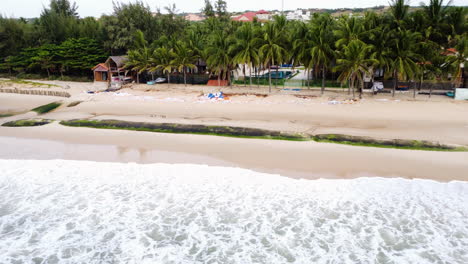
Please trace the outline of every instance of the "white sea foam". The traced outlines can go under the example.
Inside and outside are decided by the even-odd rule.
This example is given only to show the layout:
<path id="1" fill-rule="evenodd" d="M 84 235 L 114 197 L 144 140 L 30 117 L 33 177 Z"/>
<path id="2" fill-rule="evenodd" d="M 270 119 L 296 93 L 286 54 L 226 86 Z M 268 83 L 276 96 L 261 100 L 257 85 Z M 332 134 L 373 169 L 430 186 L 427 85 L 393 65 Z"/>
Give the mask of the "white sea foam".
<path id="1" fill-rule="evenodd" d="M 349 180 L 297 180 L 240 169 L 189 165 L 174 165 L 160 164 L 146 165 L 65 161 L 59 160 L 49 161 L 0 160 L 0 263 L 417 263 L 468 263 L 468 182 L 441 183 L 427 180 L 364 178 Z"/>

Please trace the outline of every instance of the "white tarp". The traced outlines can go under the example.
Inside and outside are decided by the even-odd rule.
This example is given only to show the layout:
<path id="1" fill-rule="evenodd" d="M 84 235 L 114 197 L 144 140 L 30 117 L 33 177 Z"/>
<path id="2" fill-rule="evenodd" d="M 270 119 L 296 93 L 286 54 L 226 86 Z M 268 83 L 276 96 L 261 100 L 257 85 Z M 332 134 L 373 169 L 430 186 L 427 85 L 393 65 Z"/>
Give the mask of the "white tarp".
<path id="1" fill-rule="evenodd" d="M 468 100 L 468 88 L 456 88 L 455 96 L 455 100 Z"/>

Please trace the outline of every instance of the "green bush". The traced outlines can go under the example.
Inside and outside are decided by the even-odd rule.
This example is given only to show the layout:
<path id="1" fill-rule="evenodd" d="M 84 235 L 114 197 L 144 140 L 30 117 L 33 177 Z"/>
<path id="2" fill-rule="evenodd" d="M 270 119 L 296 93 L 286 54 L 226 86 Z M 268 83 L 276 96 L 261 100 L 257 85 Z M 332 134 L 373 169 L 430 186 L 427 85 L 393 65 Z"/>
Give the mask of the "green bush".
<path id="1" fill-rule="evenodd" d="M 44 119 L 40 119 L 42 120 L 21 120 L 11 121 L 3 124 L 2 126 L 9 127 L 23 127 L 40 126 L 48 124 L 52 122 L 52 120 Z"/>
<path id="2" fill-rule="evenodd" d="M 42 114 L 47 113 L 55 109 L 61 105 L 62 104 L 58 102 L 55 102 L 40 106 L 31 110 L 32 111 L 39 113 L 37 114 Z"/>

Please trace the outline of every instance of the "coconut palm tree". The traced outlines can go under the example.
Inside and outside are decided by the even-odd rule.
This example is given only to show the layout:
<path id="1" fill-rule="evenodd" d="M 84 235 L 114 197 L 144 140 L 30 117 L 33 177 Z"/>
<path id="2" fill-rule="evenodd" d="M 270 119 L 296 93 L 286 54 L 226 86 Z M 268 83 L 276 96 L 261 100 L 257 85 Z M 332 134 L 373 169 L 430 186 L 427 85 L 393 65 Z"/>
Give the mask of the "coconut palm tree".
<path id="1" fill-rule="evenodd" d="M 134 49 L 128 51 L 128 59 L 124 67 L 132 70 L 137 71 L 137 83 L 139 83 L 140 75 L 142 73 L 154 66 L 152 60 L 154 49 L 148 46 L 148 42 L 145 40 L 144 35 L 142 31 L 138 30 L 135 35 Z"/>
<path id="2" fill-rule="evenodd" d="M 464 66 L 468 65 L 467 60 L 468 62 L 468 34 L 464 33 L 466 34 L 456 36 L 453 42 L 455 43 L 454 48 L 456 51 L 454 54 L 447 56 L 447 61 L 453 69 L 453 74 L 454 78 L 453 78 L 455 86 L 461 87 L 462 83 L 462 79 L 464 74 L 463 69 L 464 71 Z"/>
<path id="3" fill-rule="evenodd" d="M 215 72 L 218 76 L 218 84 L 219 86 L 221 77 L 228 80 L 228 83 L 230 83 L 231 71 L 233 67 L 233 57 L 229 50 L 229 49 L 232 44 L 232 38 L 230 38 L 226 32 L 222 31 L 217 31 L 211 34 L 206 52 L 207 54 L 207 64 L 211 71 Z"/>
<path id="4" fill-rule="evenodd" d="M 307 87 L 309 87 L 309 79 L 310 71 L 312 67 L 311 52 L 313 45 L 311 34 L 312 34 L 312 30 L 310 25 L 300 22 L 294 29 L 292 34 L 293 38 L 292 44 L 293 46 L 291 55 L 295 66 L 303 64 L 307 73 Z"/>
<path id="5" fill-rule="evenodd" d="M 150 71 L 154 72 L 160 70 L 164 73 L 162 74 L 167 74 L 168 88 L 170 84 L 170 75 L 173 69 L 174 69 L 178 66 L 174 64 L 174 60 L 175 54 L 172 50 L 165 47 L 160 47 L 155 50 L 154 55 L 152 58 L 151 62 L 155 65 L 157 65 L 150 68 Z"/>
<path id="6" fill-rule="evenodd" d="M 321 67 L 322 73 L 322 81 L 321 94 L 323 95 L 325 89 L 326 69 L 329 67 L 334 56 L 333 42 L 334 38 L 332 31 L 332 26 L 333 20 L 329 14 L 322 14 L 313 20 L 312 28 L 313 32 L 311 35 L 313 46 L 311 50 L 311 62 L 316 65 Z"/>
<path id="7" fill-rule="evenodd" d="M 369 59 L 369 55 L 372 47 L 358 40 L 352 40 L 345 46 L 343 46 L 341 50 L 337 52 L 337 58 L 336 62 L 337 64 L 334 68 L 335 71 L 341 72 L 338 78 L 342 83 L 349 82 L 354 96 L 355 87 L 360 86 L 360 98 L 362 98 L 362 93 L 364 86 L 364 74 L 370 74 L 370 68 L 378 61 L 374 59 Z"/>
<path id="8" fill-rule="evenodd" d="M 232 44 L 230 48 L 230 52 L 235 55 L 233 56 L 234 63 L 243 65 L 243 73 L 245 77 L 246 74 L 246 65 L 249 67 L 250 87 L 252 86 L 252 68 L 260 63 L 259 50 L 258 48 L 260 40 L 255 34 L 254 30 L 254 26 L 250 23 L 245 23 L 240 27 L 238 28 L 235 35 L 237 40 Z M 246 85 L 246 81 L 244 77 L 244 87 Z"/>
<path id="9" fill-rule="evenodd" d="M 407 2 L 407 0 L 392 0 L 390 3 L 390 14 L 393 20 L 393 28 L 400 28 L 404 26 L 405 26 L 405 21 L 408 15 L 409 11 L 409 6 Z"/>
<path id="10" fill-rule="evenodd" d="M 197 67 L 194 64 L 197 58 L 192 50 L 187 47 L 187 44 L 181 41 L 178 41 L 174 48 L 174 59 L 172 60 L 172 64 L 176 66 L 176 68 L 179 72 L 182 71 L 184 76 L 184 85 L 187 86 L 186 76 L 187 70 L 188 69 L 193 69 Z"/>
<path id="11" fill-rule="evenodd" d="M 395 96 L 395 91 L 398 86 L 399 77 L 403 78 L 404 80 L 408 80 L 413 78 L 417 75 L 418 71 L 418 67 L 416 63 L 421 57 L 415 52 L 416 44 L 420 37 L 419 33 L 412 32 L 408 30 L 403 30 L 401 31 L 396 31 L 390 43 L 391 52 L 389 64 L 389 68 L 392 72 L 394 80 L 394 84 L 392 92 L 392 96 Z"/>
<path id="12" fill-rule="evenodd" d="M 446 42 L 446 38 L 444 32 L 443 33 L 444 28 L 447 28 L 444 22 L 448 10 L 448 6 L 451 2 L 449 0 L 445 6 L 444 0 L 430 0 L 428 6 L 422 3 L 423 11 L 427 19 L 427 23 L 426 28 L 431 28 L 431 34 L 430 39 L 438 43 Z"/>
<path id="13" fill-rule="evenodd" d="M 368 36 L 368 43 L 370 46 L 370 58 L 377 60 L 371 70 L 371 75 L 373 79 L 375 70 L 379 70 L 385 72 L 389 71 L 389 67 L 391 59 L 391 55 L 392 53 L 389 44 L 391 39 L 390 32 L 388 25 L 382 25 L 371 31 Z"/>
<path id="14" fill-rule="evenodd" d="M 269 22 L 265 24 L 264 28 L 262 44 L 259 50 L 263 60 L 263 63 L 268 67 L 269 83 L 269 92 L 271 92 L 271 66 L 277 64 L 281 63 L 281 62 L 286 56 L 286 51 L 283 47 L 281 37 L 282 39 L 281 33 L 278 28 L 274 22 Z"/>
<path id="15" fill-rule="evenodd" d="M 350 42 L 354 40 L 358 40 L 362 41 L 366 33 L 365 29 L 365 25 L 362 19 L 355 17 L 343 16 L 338 20 L 337 27 L 333 32 L 337 40 L 334 45 L 339 48 L 346 45 Z M 320 27 L 324 25 L 319 24 Z"/>

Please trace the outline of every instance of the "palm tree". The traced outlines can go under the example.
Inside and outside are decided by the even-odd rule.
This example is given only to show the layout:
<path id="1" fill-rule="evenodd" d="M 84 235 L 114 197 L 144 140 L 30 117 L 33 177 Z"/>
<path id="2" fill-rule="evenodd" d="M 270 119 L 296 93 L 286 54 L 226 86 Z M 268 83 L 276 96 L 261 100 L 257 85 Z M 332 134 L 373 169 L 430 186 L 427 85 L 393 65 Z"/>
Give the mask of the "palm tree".
<path id="1" fill-rule="evenodd" d="M 179 72 L 182 71 L 184 76 L 184 85 L 187 86 L 186 75 L 187 68 L 193 69 L 197 67 L 193 64 L 197 58 L 192 50 L 188 48 L 186 44 L 180 41 L 175 45 L 174 50 L 174 58 L 172 62 L 172 64 L 176 67 Z"/>
<path id="2" fill-rule="evenodd" d="M 128 59 L 124 66 L 125 68 L 137 71 L 137 83 L 139 83 L 139 79 L 140 74 L 144 72 L 153 67 L 152 59 L 154 50 L 150 47 L 148 47 L 148 43 L 145 39 L 142 31 L 138 30 L 135 35 L 135 44 L 134 42 L 135 49 L 128 51 Z"/>
<path id="3" fill-rule="evenodd" d="M 395 33 L 391 42 L 390 41 L 391 49 L 391 53 L 389 65 L 389 68 L 392 72 L 394 80 L 394 84 L 392 92 L 392 96 L 395 96 L 395 91 L 398 85 L 399 76 L 400 77 L 406 80 L 410 79 L 416 76 L 418 72 L 418 68 L 416 62 L 420 57 L 414 51 L 417 42 L 420 36 L 419 33 L 412 32 L 408 30 L 394 32 Z"/>
<path id="4" fill-rule="evenodd" d="M 351 40 L 347 46 L 343 46 L 341 50 L 337 52 L 337 64 L 334 69 L 336 71 L 340 71 L 341 73 L 338 78 L 342 83 L 349 82 L 352 90 L 354 95 L 355 84 L 360 86 L 360 98 L 362 98 L 362 93 L 364 86 L 364 74 L 370 74 L 370 69 L 372 65 L 377 63 L 377 60 L 373 59 L 368 59 L 371 51 L 371 46 L 367 45 L 361 41 L 357 40 Z"/>
<path id="5" fill-rule="evenodd" d="M 252 67 L 259 64 L 260 60 L 258 47 L 260 41 L 255 34 L 253 25 L 250 23 L 245 23 L 237 29 L 236 34 L 236 40 L 230 48 L 230 53 L 235 54 L 233 58 L 235 64 L 243 64 L 243 72 L 245 77 L 246 73 L 245 71 L 246 64 L 249 68 L 250 82 L 250 88 L 252 85 Z M 244 87 L 246 85 L 244 77 Z"/>
<path id="6" fill-rule="evenodd" d="M 271 66 L 279 63 L 286 57 L 286 53 L 285 49 L 281 46 L 281 32 L 277 30 L 277 26 L 273 22 L 269 22 L 264 25 L 263 40 L 263 44 L 260 48 L 260 53 L 262 57 L 264 64 L 268 67 L 269 83 L 269 92 L 271 92 Z"/>
<path id="7" fill-rule="evenodd" d="M 312 67 L 311 53 L 311 49 L 313 46 L 312 38 L 311 36 L 312 32 L 311 27 L 307 24 L 300 22 L 295 28 L 292 35 L 293 37 L 293 46 L 291 55 L 294 59 L 293 61 L 295 66 L 303 64 L 307 73 L 307 87 L 309 87 L 309 78 L 310 70 Z"/>
<path id="8" fill-rule="evenodd" d="M 395 28 L 400 28 L 405 25 L 405 20 L 407 17 L 409 9 L 409 5 L 407 4 L 407 0 L 392 0 L 390 6 L 390 13 L 393 19 L 394 24 Z"/>
<path id="9" fill-rule="evenodd" d="M 446 40 L 445 34 L 443 33 L 444 23 L 444 19 L 448 9 L 448 6 L 452 2 L 449 0 L 446 6 L 444 4 L 444 0 L 430 0 L 428 5 L 422 4 L 423 10 L 426 16 L 427 20 L 427 28 L 432 28 L 430 39 L 438 43 L 445 42 Z"/>
<path id="10" fill-rule="evenodd" d="M 464 66 L 468 65 L 467 60 L 468 62 L 468 34 L 464 33 L 466 34 L 456 36 L 455 40 L 454 38 L 455 45 L 454 47 L 456 51 L 455 54 L 447 56 L 447 61 L 453 69 L 454 75 L 453 79 L 456 86 L 461 87 L 462 81 L 461 81 L 464 76 Z"/>
<path id="11" fill-rule="evenodd" d="M 230 74 L 233 67 L 233 59 L 232 55 L 229 51 L 232 41 L 229 37 L 226 32 L 222 31 L 217 31 L 212 34 L 206 51 L 207 55 L 207 64 L 212 71 L 218 75 L 218 86 L 220 83 L 220 79 L 222 74 L 223 79 L 227 79 L 230 83 Z"/>
<path id="12" fill-rule="evenodd" d="M 313 20 L 313 31 L 312 38 L 313 46 L 311 50 L 311 62 L 321 67 L 322 73 L 322 81 L 321 94 L 323 95 L 325 88 L 326 70 L 329 66 L 334 56 L 334 50 L 332 47 L 333 40 L 333 36 L 331 28 L 333 20 L 329 14 L 322 14 L 317 18 Z"/>
<path id="13" fill-rule="evenodd" d="M 391 56 L 392 52 L 389 46 L 391 39 L 389 28 L 387 25 L 382 25 L 375 28 L 377 29 L 370 32 L 368 37 L 369 39 L 368 44 L 369 42 L 371 53 L 369 57 L 376 60 L 376 62 L 371 70 L 371 76 L 374 76 L 374 70 L 377 69 L 385 72 L 389 71 L 389 67 L 391 60 Z"/>
<path id="14" fill-rule="evenodd" d="M 360 40 L 364 39 L 365 31 L 363 20 L 355 17 L 342 16 L 338 21 L 337 28 L 333 32 L 337 40 L 335 43 L 336 47 L 339 48 L 346 45 L 350 42 L 354 40 Z"/>
<path id="15" fill-rule="evenodd" d="M 169 49 L 165 47 L 160 47 L 155 50 L 154 55 L 152 58 L 152 63 L 157 66 L 155 66 L 150 69 L 150 71 L 154 72 L 158 70 L 160 70 L 167 75 L 168 86 L 169 88 L 170 82 L 170 75 L 172 71 L 176 66 L 174 63 L 174 59 L 175 55 L 171 48 Z"/>

